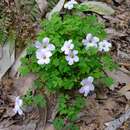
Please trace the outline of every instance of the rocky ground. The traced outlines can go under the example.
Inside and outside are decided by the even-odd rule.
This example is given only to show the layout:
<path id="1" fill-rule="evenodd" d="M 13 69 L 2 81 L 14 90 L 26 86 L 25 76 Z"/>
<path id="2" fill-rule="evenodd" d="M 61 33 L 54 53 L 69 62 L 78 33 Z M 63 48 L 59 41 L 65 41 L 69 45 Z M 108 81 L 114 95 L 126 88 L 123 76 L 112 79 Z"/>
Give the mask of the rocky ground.
<path id="1" fill-rule="evenodd" d="M 109 122 L 120 118 L 123 114 L 128 113 L 126 114 L 130 117 L 128 112 L 130 109 L 130 0 L 97 0 L 107 3 L 107 5 L 111 7 L 115 10 L 115 14 L 111 16 L 103 15 L 96 14 L 99 20 L 105 23 L 107 33 L 112 43 L 113 47 L 111 53 L 113 57 L 118 63 L 120 65 L 119 69 L 115 72 L 108 72 L 108 76 L 109 75 L 114 78 L 116 82 L 111 89 L 106 89 L 106 88 L 96 91 L 96 95 L 89 96 L 86 102 L 86 106 L 79 115 L 79 119 L 75 122 L 80 126 L 81 130 L 115 130 L 113 129 L 104 129 L 109 126 Z M 48 106 L 43 109 L 33 108 L 31 107 L 27 108 L 26 114 L 22 118 L 12 112 L 12 109 L 14 105 L 14 99 L 17 94 L 23 94 L 27 91 L 27 86 L 31 86 L 32 82 L 35 78 L 35 77 L 32 73 L 26 77 L 22 77 L 11 75 L 11 68 L 5 75 L 2 79 L 0 83 L 0 130 L 40 130 L 44 128 L 47 130 L 53 130 L 50 120 L 54 119 L 56 115 L 56 100 L 55 95 L 49 95 L 48 100 Z M 116 130 L 130 130 L 130 120 L 125 117 L 122 119 L 122 123 L 118 124 L 120 128 Z M 41 7 L 41 10 L 44 11 L 46 7 Z M 19 56 L 22 50 L 17 52 Z M 79 2 L 84 2 L 84 0 L 79 0 Z M 55 5 L 53 2 L 53 6 Z"/>

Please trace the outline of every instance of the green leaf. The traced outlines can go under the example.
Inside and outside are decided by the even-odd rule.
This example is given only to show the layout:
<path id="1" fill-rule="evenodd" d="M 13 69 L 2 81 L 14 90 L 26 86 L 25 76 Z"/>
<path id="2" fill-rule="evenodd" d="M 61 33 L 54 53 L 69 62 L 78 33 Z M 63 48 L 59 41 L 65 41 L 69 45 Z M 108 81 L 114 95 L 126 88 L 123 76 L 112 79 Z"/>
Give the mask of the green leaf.
<path id="1" fill-rule="evenodd" d="M 23 57 L 19 60 L 21 60 L 22 64 L 26 64 L 27 66 L 28 62 L 28 59 L 25 57 Z"/>
<path id="2" fill-rule="evenodd" d="M 95 78 L 99 79 L 100 78 L 104 77 L 104 72 L 100 71 L 102 70 L 96 69 L 98 70 L 95 70 L 91 73 L 89 74 Z"/>
<path id="3" fill-rule="evenodd" d="M 44 97 L 45 96 L 39 95 L 35 95 L 37 96 L 33 96 L 33 100 L 34 104 L 40 107 L 45 107 L 46 103 L 46 101 Z"/>
<path id="4" fill-rule="evenodd" d="M 72 89 L 74 86 L 74 81 L 68 79 L 64 79 L 63 82 L 63 87 L 66 89 Z"/>
<path id="5" fill-rule="evenodd" d="M 30 71 L 28 67 L 29 66 L 22 66 L 21 68 L 20 66 L 19 72 L 20 72 L 22 76 L 26 76 Z"/>
<path id="6" fill-rule="evenodd" d="M 69 123 L 65 128 L 65 130 L 80 130 L 78 126 L 72 123 Z"/>
<path id="7" fill-rule="evenodd" d="M 32 44 L 31 46 L 27 48 L 27 55 L 30 55 L 35 54 L 36 49 Z"/>
<path id="8" fill-rule="evenodd" d="M 86 74 L 84 73 L 89 74 L 90 68 L 88 64 L 85 60 L 85 58 L 80 58 L 80 63 L 78 65 L 82 74 Z"/>
<path id="9" fill-rule="evenodd" d="M 56 118 L 53 122 L 53 124 L 56 130 L 62 130 L 64 127 L 64 120 L 60 118 Z"/>
<path id="10" fill-rule="evenodd" d="M 114 81 L 111 77 L 107 77 L 100 80 L 107 86 L 110 87 L 114 82 Z"/>
<path id="11" fill-rule="evenodd" d="M 97 48 L 91 47 L 87 49 L 86 52 L 89 56 L 91 56 L 96 55 L 98 51 Z"/>
<path id="12" fill-rule="evenodd" d="M 118 68 L 118 65 L 115 63 L 114 62 L 111 56 L 107 54 L 106 54 L 102 56 L 101 59 L 101 60 L 104 70 L 110 70 L 111 71 Z"/>
<path id="13" fill-rule="evenodd" d="M 28 90 L 26 94 L 26 96 L 25 94 L 22 98 L 25 106 L 29 106 L 33 104 L 33 96 L 31 90 Z"/>
<path id="14" fill-rule="evenodd" d="M 40 89 L 44 86 L 43 85 L 39 80 L 35 80 L 33 83 L 34 88 L 39 89 Z"/>

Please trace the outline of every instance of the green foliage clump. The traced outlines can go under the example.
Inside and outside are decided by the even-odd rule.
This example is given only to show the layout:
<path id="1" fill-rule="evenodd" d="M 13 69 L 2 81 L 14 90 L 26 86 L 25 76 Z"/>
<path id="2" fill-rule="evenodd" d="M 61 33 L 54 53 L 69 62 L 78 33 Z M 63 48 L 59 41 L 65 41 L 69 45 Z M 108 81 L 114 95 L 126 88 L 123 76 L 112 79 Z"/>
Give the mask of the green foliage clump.
<path id="1" fill-rule="evenodd" d="M 69 123 L 65 125 L 65 123 L 64 119 L 60 118 L 56 118 L 53 123 L 54 126 L 56 130 L 79 130 L 79 128 L 73 123 Z"/>
<path id="2" fill-rule="evenodd" d="M 105 76 L 102 70 L 103 66 L 107 67 L 108 69 L 113 67 L 112 63 L 111 65 L 106 63 L 107 61 L 104 62 L 103 58 L 99 53 L 97 57 L 97 52 L 98 51 L 93 48 L 87 51 L 84 48 L 81 42 L 82 40 L 86 35 L 89 32 L 103 40 L 106 36 L 106 34 L 104 30 L 104 26 L 97 22 L 96 17 L 94 16 L 83 17 L 75 15 L 65 15 L 62 20 L 62 17 L 58 15 L 60 14 L 55 14 L 50 21 L 46 20 L 45 19 L 42 23 L 42 30 L 44 30 L 40 32 L 38 36 L 38 40 L 40 41 L 46 36 L 50 38 L 52 43 L 56 46 L 56 49 L 51 60 L 51 63 L 47 65 L 43 65 L 41 66 L 37 64 L 37 62 L 35 54 L 36 49 L 33 46 L 28 49 L 28 56 L 24 59 L 27 63 L 23 62 L 23 66 L 21 67 L 20 72 L 24 75 L 30 72 L 36 73 L 39 77 L 39 80 L 44 81 L 45 85 L 44 86 L 48 88 L 50 90 L 58 90 L 62 89 L 66 90 L 74 88 L 79 87 L 79 83 L 78 82 L 85 77 L 89 75 L 93 76 L 95 78 L 100 78 L 105 77 Z M 80 59 L 80 62 L 73 65 L 74 66 L 69 66 L 65 60 L 65 56 L 61 53 L 60 49 L 63 45 L 66 39 L 72 39 L 76 49 L 78 50 Z M 105 54 L 106 57 L 111 61 L 112 59 Z M 107 64 L 107 66 L 104 65 Z"/>
<path id="3" fill-rule="evenodd" d="M 24 97 L 23 95 L 24 105 L 28 106 L 26 105 L 30 106 L 31 105 L 41 107 L 45 107 L 46 105 L 46 101 L 44 96 L 40 94 L 34 95 L 32 95 L 32 91 L 31 93 L 30 89 Z"/>
<path id="4" fill-rule="evenodd" d="M 86 50 L 83 45 L 82 41 L 86 36 L 86 34 L 90 33 L 95 36 L 102 40 L 106 39 L 106 33 L 104 29 L 104 25 L 98 22 L 98 21 L 95 15 L 89 16 L 81 16 L 74 14 L 68 15 L 70 14 L 65 14 L 62 16 L 57 13 L 52 16 L 51 20 L 43 20 L 41 23 L 41 30 L 38 35 L 37 38 L 38 41 L 42 42 L 43 38 L 48 37 L 53 45 L 55 45 L 55 49 L 52 56 L 49 64 L 38 65 L 36 57 L 36 49 L 34 45 L 33 45 L 28 48 L 26 57 L 22 59 L 22 66 L 20 69 L 21 75 L 25 75 L 31 72 L 37 75 L 37 79 L 34 83 L 35 90 L 39 92 L 39 90 L 46 89 L 52 92 L 56 92 L 60 94 L 58 101 L 59 107 L 58 105 L 59 118 L 54 121 L 54 125 L 56 128 L 56 130 L 60 130 L 63 128 L 70 130 L 78 130 L 77 126 L 75 126 L 73 122 L 76 120 L 78 114 L 85 104 L 84 98 L 78 94 L 71 95 L 80 88 L 80 82 L 85 78 L 89 76 L 94 77 L 94 84 L 96 84 L 96 80 L 101 80 L 106 86 L 110 86 L 113 82 L 112 78 L 106 76 L 105 70 L 112 70 L 116 68 L 116 66 L 111 57 L 108 53 L 104 52 L 99 52 L 97 48 L 92 47 Z M 68 65 L 63 52 L 60 51 L 65 41 L 69 40 L 69 38 L 73 40 L 74 47 L 78 52 L 79 62 L 77 62 L 72 65 Z M 38 96 L 35 97 L 31 96 L 31 101 L 36 103 L 41 104 L 40 100 L 42 100 L 42 98 Z M 24 100 L 28 102 L 29 97 L 27 96 Z M 65 124 L 65 119 L 67 119 L 70 123 Z"/>
<path id="5" fill-rule="evenodd" d="M 59 102 L 58 110 L 61 116 L 63 116 L 63 115 L 69 120 L 74 121 L 77 117 L 77 116 L 80 111 L 84 106 L 85 105 L 84 102 L 85 102 L 83 98 L 79 96 L 77 96 L 73 102 L 68 102 L 70 101 L 70 97 L 67 95 L 62 95 L 59 97 L 58 104 Z"/>
<path id="6" fill-rule="evenodd" d="M 91 16 L 83 17 L 75 15 L 66 15 L 62 18 L 59 14 L 55 14 L 50 21 L 48 20 L 44 20 L 41 25 L 43 30 L 39 33 L 38 37 L 39 42 L 40 41 L 46 36 L 50 38 L 52 44 L 53 42 L 56 47 L 56 51 L 55 49 L 52 59 L 51 57 L 51 62 L 47 65 L 38 65 L 35 53 L 36 49 L 33 45 L 28 49 L 28 53 L 26 58 L 24 58 L 23 64 L 20 70 L 21 74 L 24 75 L 29 73 L 27 72 L 31 72 L 36 73 L 39 78 L 39 83 L 40 81 L 44 82 L 44 86 L 51 91 L 69 90 L 73 88 L 79 88 L 79 82 L 84 78 L 90 75 L 97 79 L 104 78 L 102 79 L 107 78 L 103 71 L 104 69 L 106 70 L 115 68 L 115 64 L 113 62 L 112 58 L 107 53 L 101 54 L 94 48 L 90 48 L 87 52 L 85 48 L 84 48 L 82 44 L 82 40 L 86 35 L 87 33 L 91 33 L 95 36 L 99 37 L 101 39 L 105 39 L 106 35 L 103 25 L 97 22 L 96 16 Z M 64 43 L 66 39 L 73 39 L 73 41 L 75 48 L 79 52 L 78 56 L 80 57 L 80 62 L 73 64 L 75 65 L 69 66 L 66 61 L 64 55 L 60 50 Z"/>
<path id="7" fill-rule="evenodd" d="M 74 122 L 78 117 L 78 114 L 80 111 L 85 105 L 85 100 L 84 98 L 80 96 L 76 96 L 73 100 L 72 103 L 70 97 L 71 96 L 65 95 L 60 95 L 58 99 L 58 111 L 61 117 L 60 118 L 56 118 L 53 123 L 54 126 L 56 130 L 62 130 L 60 129 L 71 130 L 79 130 L 78 126 L 75 125 Z M 65 120 L 64 118 L 65 116 Z"/>

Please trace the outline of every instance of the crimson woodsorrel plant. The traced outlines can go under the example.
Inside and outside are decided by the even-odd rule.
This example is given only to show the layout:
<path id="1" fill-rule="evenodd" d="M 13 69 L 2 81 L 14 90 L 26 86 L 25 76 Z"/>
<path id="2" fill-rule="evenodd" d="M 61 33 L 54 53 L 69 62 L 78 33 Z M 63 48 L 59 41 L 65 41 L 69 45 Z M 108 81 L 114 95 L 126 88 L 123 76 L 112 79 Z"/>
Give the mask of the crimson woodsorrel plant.
<path id="1" fill-rule="evenodd" d="M 88 96 L 89 93 L 95 89 L 96 85 L 96 81 L 99 80 L 107 86 L 110 86 L 113 82 L 113 80 L 105 74 L 105 70 L 113 70 L 116 66 L 111 57 L 109 51 L 112 46 L 110 42 L 106 38 L 106 34 L 103 24 L 99 23 L 94 15 L 88 16 L 81 15 L 80 17 L 77 13 L 71 12 L 71 14 L 67 14 L 61 15 L 57 13 L 53 15 L 50 20 L 44 20 L 41 24 L 41 30 L 38 35 L 36 42 L 28 48 L 26 57 L 22 59 L 22 66 L 20 69 L 21 74 L 25 75 L 31 72 L 35 74 L 38 77 L 36 81 L 34 81 L 34 86 L 36 91 L 36 95 L 32 95 L 30 91 L 24 98 L 23 96 L 23 102 L 29 105 L 34 104 L 42 106 L 46 103 L 39 90 L 43 89 L 58 93 L 60 95 L 58 100 L 59 108 L 58 106 L 59 117 L 54 121 L 54 125 L 56 128 L 56 130 L 61 130 L 62 128 L 74 130 L 79 129 L 71 123 L 77 118 L 77 115 L 83 107 L 85 103 L 84 102 L 84 96 Z M 75 1 L 71 0 L 70 3 L 65 3 L 65 8 L 71 10 L 77 2 L 73 3 Z M 68 123 L 64 122 L 66 118 L 67 121 L 71 121 Z M 73 101 L 70 99 L 73 98 Z"/>

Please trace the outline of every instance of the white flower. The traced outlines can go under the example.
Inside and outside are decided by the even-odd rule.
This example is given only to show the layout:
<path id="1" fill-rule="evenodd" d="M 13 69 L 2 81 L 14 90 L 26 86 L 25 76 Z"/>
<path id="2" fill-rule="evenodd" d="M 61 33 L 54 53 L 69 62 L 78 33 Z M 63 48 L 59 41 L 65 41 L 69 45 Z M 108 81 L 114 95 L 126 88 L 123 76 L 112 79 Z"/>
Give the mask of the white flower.
<path id="1" fill-rule="evenodd" d="M 35 47 L 38 49 L 45 49 L 49 51 L 51 51 L 55 50 L 55 46 L 52 44 L 48 42 L 50 41 L 48 37 L 45 37 L 42 41 L 42 43 L 38 41 L 35 43 Z"/>
<path id="2" fill-rule="evenodd" d="M 36 58 L 38 59 L 37 63 L 41 65 L 50 63 L 50 58 L 52 55 L 52 51 L 55 50 L 55 46 L 48 41 L 50 41 L 48 37 L 45 37 L 42 41 L 42 43 L 38 41 L 35 43 L 35 47 L 37 48 L 36 54 Z"/>
<path id="3" fill-rule="evenodd" d="M 75 0 L 71 0 L 67 2 L 66 2 L 64 6 L 64 8 L 68 9 L 69 10 L 73 9 L 74 5 L 74 4 L 78 4 Z"/>
<path id="4" fill-rule="evenodd" d="M 15 113 L 15 114 L 18 113 L 19 115 L 23 115 L 24 114 L 21 108 L 23 104 L 22 98 L 21 100 L 19 96 L 17 98 L 16 96 L 15 102 L 15 106 L 13 110 Z"/>
<path id="5" fill-rule="evenodd" d="M 106 40 L 102 40 L 104 41 L 99 42 L 99 51 L 104 52 L 108 52 L 112 46 L 111 43 Z"/>
<path id="6" fill-rule="evenodd" d="M 74 48 L 74 44 L 72 44 L 72 40 L 68 40 L 67 42 L 66 40 L 62 48 L 61 47 L 61 51 L 65 53 L 65 54 L 69 54 L 70 51 Z"/>
<path id="7" fill-rule="evenodd" d="M 89 77 L 81 81 L 81 85 L 84 87 L 81 87 L 79 91 L 80 93 L 84 93 L 84 96 L 87 96 L 90 91 L 94 91 L 94 85 L 92 83 L 94 79 L 93 77 L 89 76 Z"/>
<path id="8" fill-rule="evenodd" d="M 73 62 L 78 62 L 79 61 L 79 57 L 77 56 L 78 52 L 77 50 L 72 50 L 74 51 L 70 51 L 68 55 L 66 56 L 66 60 L 67 60 L 69 65 L 71 65 L 75 63 Z"/>
<path id="9" fill-rule="evenodd" d="M 87 33 L 86 39 L 83 39 L 82 42 L 83 44 L 86 48 L 87 50 L 89 47 L 93 47 L 97 48 L 98 47 L 97 43 L 99 42 L 99 38 L 97 37 L 93 37 L 93 36 L 90 32 L 88 35 Z"/>
<path id="10" fill-rule="evenodd" d="M 50 62 L 50 58 L 52 55 L 53 54 L 49 51 L 42 49 L 38 49 L 36 52 L 36 58 L 38 59 L 37 63 L 41 65 L 46 64 L 48 64 Z"/>

